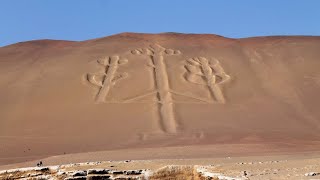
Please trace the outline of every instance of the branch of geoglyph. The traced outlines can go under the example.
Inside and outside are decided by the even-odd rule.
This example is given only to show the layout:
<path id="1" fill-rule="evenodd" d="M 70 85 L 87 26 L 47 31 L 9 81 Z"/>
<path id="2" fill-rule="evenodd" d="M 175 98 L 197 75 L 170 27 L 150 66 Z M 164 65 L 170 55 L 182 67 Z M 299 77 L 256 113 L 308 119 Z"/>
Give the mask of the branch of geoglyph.
<path id="1" fill-rule="evenodd" d="M 215 75 L 220 77 L 221 78 L 220 81 L 217 82 L 217 84 L 222 84 L 228 81 L 229 79 L 230 81 L 230 76 L 226 74 L 224 70 L 217 59 L 213 59 L 210 64 L 210 66 L 214 71 L 214 73 Z"/>
<path id="2" fill-rule="evenodd" d="M 155 45 L 151 45 L 147 48 L 138 48 L 131 51 L 132 54 L 137 55 L 146 55 L 151 57 L 152 60 L 153 58 L 154 56 L 161 55 L 159 56 L 166 55 L 178 55 L 182 53 L 178 50 L 168 49 L 164 48 L 161 46 L 157 44 L 153 44 Z M 153 61 L 150 63 L 149 61 L 148 66 L 154 68 L 155 68 L 154 62 Z"/>
<path id="3" fill-rule="evenodd" d="M 127 77 L 129 75 L 126 73 L 124 73 L 116 75 L 116 70 L 117 72 L 118 65 L 122 65 L 127 63 L 128 62 L 127 59 L 120 59 L 119 56 L 111 56 L 113 57 L 108 57 L 101 59 L 100 58 L 97 62 L 101 65 L 105 67 L 105 69 L 103 73 L 99 73 L 87 74 L 87 78 L 90 83 L 94 85 L 99 87 L 103 87 L 105 82 L 105 80 L 110 79 L 110 83 L 111 82 L 113 86 L 115 82 L 122 79 Z"/>
<path id="4" fill-rule="evenodd" d="M 222 84 L 230 79 L 230 76 L 225 73 L 219 62 L 215 59 L 213 59 L 213 62 L 209 62 L 208 59 L 207 59 L 203 57 L 195 57 L 197 58 L 192 58 L 186 61 L 189 63 L 185 66 L 189 73 L 191 73 L 191 75 L 195 75 L 204 77 L 206 79 L 206 83 L 209 85 L 210 84 Z M 217 80 L 217 75 L 219 78 L 219 80 Z M 192 82 L 192 80 L 188 80 L 191 82 Z M 201 84 L 200 82 L 196 84 Z"/>
<path id="5" fill-rule="evenodd" d="M 157 44 L 154 45 L 151 45 L 147 48 L 138 48 L 134 50 L 131 51 L 132 54 L 137 55 L 147 55 L 151 56 L 155 54 L 155 52 L 160 52 L 167 55 L 178 55 L 182 53 L 178 50 L 168 49 L 166 49 Z"/>
<path id="6" fill-rule="evenodd" d="M 221 84 L 225 82 L 230 79 L 230 76 L 226 74 L 219 63 L 220 62 L 215 59 L 212 60 L 215 62 L 209 62 L 208 59 L 202 57 L 198 57 L 187 60 L 188 64 L 185 66 L 189 73 L 188 75 L 187 73 L 186 79 L 190 82 L 198 84 L 207 85 L 208 85 L 210 91 L 213 97 L 216 101 L 221 103 L 225 103 L 225 98 L 224 100 L 223 94 L 219 87 L 217 85 Z M 197 82 L 197 80 L 199 81 L 201 82 Z"/>

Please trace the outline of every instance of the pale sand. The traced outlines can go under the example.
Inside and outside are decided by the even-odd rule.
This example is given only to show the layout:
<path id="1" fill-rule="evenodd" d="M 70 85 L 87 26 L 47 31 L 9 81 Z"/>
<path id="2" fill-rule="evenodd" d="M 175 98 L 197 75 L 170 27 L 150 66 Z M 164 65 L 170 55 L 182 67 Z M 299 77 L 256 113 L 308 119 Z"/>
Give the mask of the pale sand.
<path id="1" fill-rule="evenodd" d="M 49 157 L 48 162 L 55 156 L 65 154 L 69 157 L 56 162 L 76 161 L 112 159 L 116 160 L 127 159 L 200 158 L 213 158 L 227 156 L 267 155 L 271 153 L 287 153 L 319 151 L 320 143 L 320 70 L 320 37 L 261 37 L 241 39 L 232 39 L 214 35 L 171 34 L 142 34 L 125 33 L 103 38 L 79 42 L 44 40 L 25 42 L 0 48 L 0 165 L 22 162 Z M 91 157 L 89 152 L 104 151 L 109 152 L 104 154 L 99 152 Z M 149 150 L 136 150 L 147 147 Z M 79 156 L 73 153 L 84 153 Z"/>
<path id="2" fill-rule="evenodd" d="M 203 166 L 209 172 L 229 177 L 245 179 L 320 179 L 320 152 L 306 153 L 299 153 L 283 155 L 257 156 L 235 157 L 235 156 L 216 158 L 177 159 L 164 159 L 142 160 L 110 161 L 100 161 L 96 162 L 90 161 L 84 161 L 81 163 L 76 163 L 68 164 L 64 162 L 83 160 L 86 157 L 90 157 L 94 159 L 105 159 L 105 158 L 110 152 L 106 153 L 100 153 L 100 155 L 104 154 L 106 156 L 102 156 L 93 157 L 93 154 L 70 155 L 54 157 L 43 159 L 44 167 L 55 165 L 59 161 L 59 171 L 72 172 L 93 169 L 108 169 L 117 171 L 134 170 L 145 170 L 153 172 L 157 172 L 167 166 L 176 167 L 192 167 L 196 169 Z M 8 169 L 29 166 L 37 162 L 32 162 L 28 163 L 6 166 L 0 166 L 0 169 Z M 306 176 L 306 174 L 311 174 L 313 173 L 317 174 L 314 176 Z M 246 172 L 247 176 L 244 176 L 244 172 Z M 147 150 L 146 153 L 150 153 Z M 185 177 L 181 179 L 187 179 Z"/>

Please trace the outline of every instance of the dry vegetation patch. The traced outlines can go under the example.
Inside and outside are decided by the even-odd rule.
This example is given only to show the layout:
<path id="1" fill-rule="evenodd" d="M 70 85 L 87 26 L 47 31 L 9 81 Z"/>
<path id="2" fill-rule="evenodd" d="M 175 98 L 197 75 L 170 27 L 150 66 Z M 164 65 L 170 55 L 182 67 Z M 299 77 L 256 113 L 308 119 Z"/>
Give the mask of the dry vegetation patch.
<path id="1" fill-rule="evenodd" d="M 207 177 L 203 177 L 199 172 L 198 173 L 194 166 L 166 166 L 153 173 L 153 175 L 149 177 L 150 179 L 151 180 L 174 180 L 172 179 L 179 180 L 213 180 L 217 179 L 218 180 L 218 178 Z"/>

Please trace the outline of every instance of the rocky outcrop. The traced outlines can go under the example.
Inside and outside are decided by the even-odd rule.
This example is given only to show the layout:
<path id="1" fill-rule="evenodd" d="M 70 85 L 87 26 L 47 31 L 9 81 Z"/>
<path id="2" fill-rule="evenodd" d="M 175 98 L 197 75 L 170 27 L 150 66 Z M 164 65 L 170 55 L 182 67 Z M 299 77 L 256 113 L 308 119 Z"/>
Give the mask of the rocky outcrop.
<path id="1" fill-rule="evenodd" d="M 306 173 L 305 176 L 315 176 L 320 175 L 320 173 L 314 172 L 308 172 L 310 173 Z"/>
<path id="2" fill-rule="evenodd" d="M 70 164 L 58 166 L 38 167 L 34 167 L 14 169 L 8 170 L 0 171 L 0 179 L 4 179 L 8 180 L 15 179 L 47 179 L 58 180 L 62 179 L 67 180 L 94 180 L 131 179 L 148 179 L 149 174 L 150 174 L 149 170 L 145 169 L 129 170 L 106 169 L 100 168 L 94 169 L 92 168 L 83 170 L 86 167 L 94 167 L 100 164 L 100 162 L 90 162 L 84 163 Z"/>
<path id="3" fill-rule="evenodd" d="M 0 171 L 0 179 L 4 179 L 8 180 L 15 179 L 31 179 L 70 180 L 114 180 L 119 179 L 126 180 L 124 179 L 139 180 L 160 180 L 164 178 L 169 179 L 193 179 L 198 180 L 209 179 L 213 179 L 242 180 L 247 178 L 245 177 L 232 177 L 226 176 L 220 173 L 210 172 L 212 171 L 211 166 L 192 166 L 172 165 L 161 168 L 153 171 L 148 169 L 125 170 L 121 169 L 107 169 L 101 168 L 101 163 L 78 163 L 76 164 L 70 164 L 57 166 L 39 167 L 35 167 L 15 169 L 10 170 Z M 99 164 L 99 168 L 94 168 L 98 166 Z"/>

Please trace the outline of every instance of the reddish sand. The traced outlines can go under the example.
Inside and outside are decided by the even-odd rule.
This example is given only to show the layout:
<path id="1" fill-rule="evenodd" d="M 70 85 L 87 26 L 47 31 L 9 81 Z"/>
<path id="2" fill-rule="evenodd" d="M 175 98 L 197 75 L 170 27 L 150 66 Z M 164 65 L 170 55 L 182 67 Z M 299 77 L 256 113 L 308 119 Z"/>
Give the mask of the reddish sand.
<path id="1" fill-rule="evenodd" d="M 31 160 L 57 155 L 123 149 L 123 154 L 134 148 L 154 148 L 156 152 L 163 147 L 182 147 L 189 146 L 193 148 L 192 153 L 182 153 L 179 158 L 203 157 L 209 153 L 211 158 L 225 152 L 245 155 L 252 154 L 266 154 L 270 152 L 299 152 L 320 150 L 320 95 L 320 37 L 288 37 L 284 36 L 274 37 L 260 37 L 240 39 L 232 39 L 214 35 L 178 34 L 174 33 L 154 34 L 142 34 L 125 33 L 107 37 L 79 42 L 47 40 L 42 40 L 18 43 L 0 48 L 0 165 Z M 131 159 L 138 159 L 154 158 L 149 154 L 136 156 L 132 153 Z M 206 145 L 219 150 L 202 150 Z M 167 157 L 166 152 L 156 158 Z"/>

